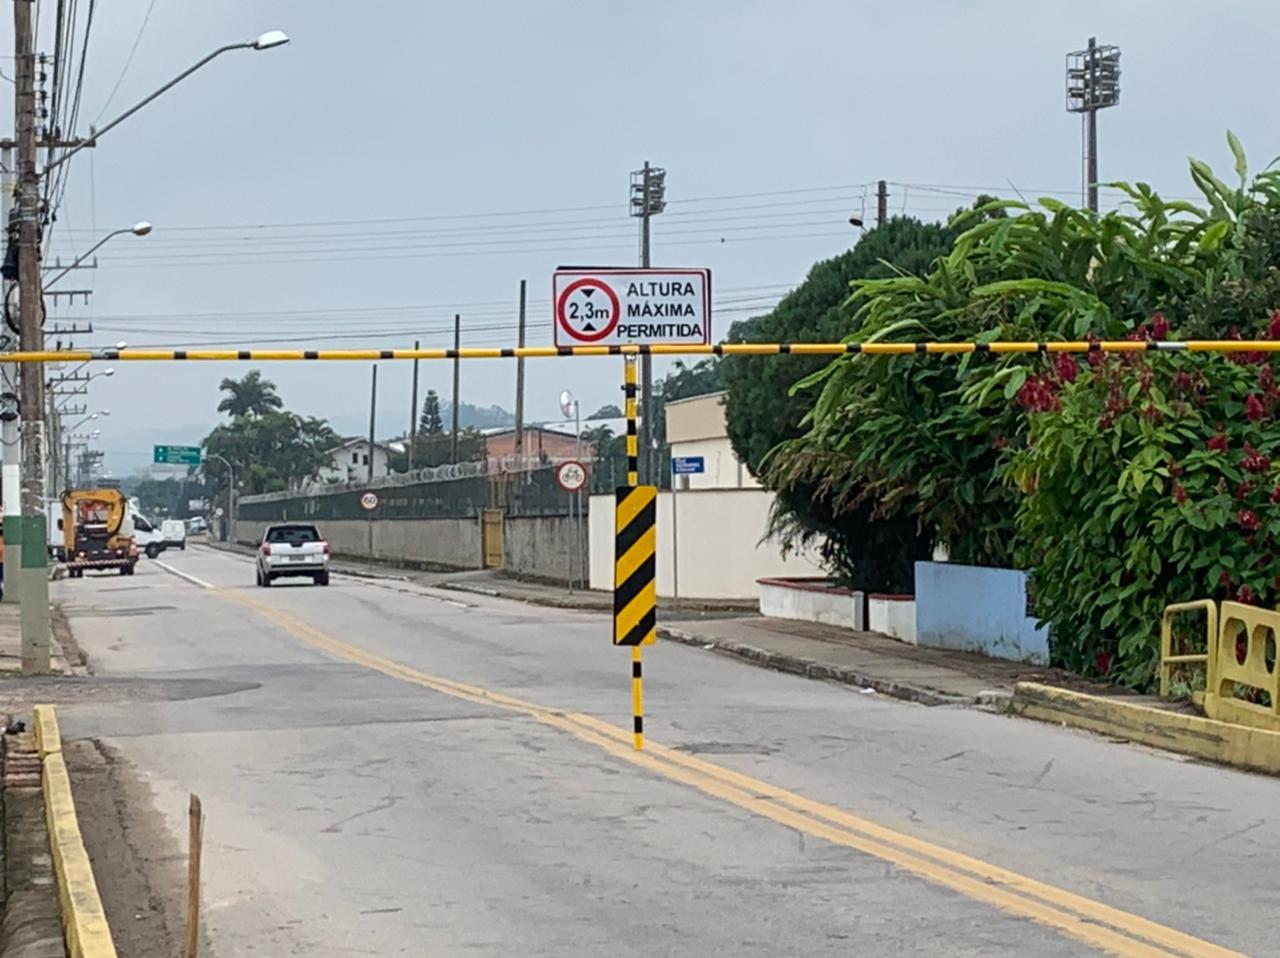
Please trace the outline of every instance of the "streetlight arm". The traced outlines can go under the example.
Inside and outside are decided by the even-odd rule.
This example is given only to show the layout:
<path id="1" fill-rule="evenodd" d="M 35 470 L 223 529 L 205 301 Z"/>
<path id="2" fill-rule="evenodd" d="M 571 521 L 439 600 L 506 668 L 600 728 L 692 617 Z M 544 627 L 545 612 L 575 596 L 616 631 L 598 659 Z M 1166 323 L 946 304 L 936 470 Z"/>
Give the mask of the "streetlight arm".
<path id="1" fill-rule="evenodd" d="M 75 269 L 91 255 L 104 245 L 108 241 L 116 236 L 131 232 L 131 229 L 119 229 L 109 233 L 83 254 L 74 260 L 72 264 L 61 271 L 51 279 L 43 284 L 43 288 L 46 290 L 69 273 Z"/>
<path id="2" fill-rule="evenodd" d="M 98 138 L 158 98 L 176 85 L 220 55 L 234 50 L 255 48 L 254 42 L 250 41 L 223 46 L 215 50 L 119 116 L 112 120 L 99 130 L 92 131 L 92 135 L 46 165 L 44 169 L 45 174 L 64 163 L 81 150 L 96 143 Z"/>

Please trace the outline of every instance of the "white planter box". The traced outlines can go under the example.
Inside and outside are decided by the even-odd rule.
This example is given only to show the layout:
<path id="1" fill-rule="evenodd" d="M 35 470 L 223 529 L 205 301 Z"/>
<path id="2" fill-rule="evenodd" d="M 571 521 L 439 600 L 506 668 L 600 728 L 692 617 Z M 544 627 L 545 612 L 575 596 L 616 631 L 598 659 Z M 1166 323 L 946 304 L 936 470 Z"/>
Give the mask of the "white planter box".
<path id="1" fill-rule="evenodd" d="M 830 580 L 822 578 L 778 578 L 757 579 L 760 613 L 767 617 L 811 621 L 861 631 L 866 627 L 863 621 L 863 593 L 845 589 L 832 585 Z"/>
<path id="2" fill-rule="evenodd" d="M 870 631 L 878 632 L 894 637 L 911 644 L 917 644 L 916 615 L 916 605 L 914 596 L 899 595 L 869 594 L 867 599 L 868 627 Z"/>

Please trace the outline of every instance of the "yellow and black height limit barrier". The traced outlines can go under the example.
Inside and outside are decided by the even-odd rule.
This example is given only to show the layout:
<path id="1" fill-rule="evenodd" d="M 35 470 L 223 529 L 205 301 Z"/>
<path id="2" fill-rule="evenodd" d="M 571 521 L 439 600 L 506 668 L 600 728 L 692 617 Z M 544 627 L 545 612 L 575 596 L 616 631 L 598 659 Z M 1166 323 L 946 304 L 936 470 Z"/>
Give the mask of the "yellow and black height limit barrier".
<path id="1" fill-rule="evenodd" d="M 724 343 L 714 344 L 573 346 L 569 347 L 467 347 L 456 349 L 371 349 L 294 350 L 126 349 L 43 351 L 0 353 L 0 363 L 127 361 L 372 361 L 582 357 L 653 355 L 657 356 L 808 355 L 812 356 L 929 354 L 934 355 L 1118 352 L 1201 352 L 1205 353 L 1280 352 L 1280 340 L 1197 340 L 1175 341 L 1123 340 L 1115 341 L 1029 341 L 965 342 L 775 343 Z"/>

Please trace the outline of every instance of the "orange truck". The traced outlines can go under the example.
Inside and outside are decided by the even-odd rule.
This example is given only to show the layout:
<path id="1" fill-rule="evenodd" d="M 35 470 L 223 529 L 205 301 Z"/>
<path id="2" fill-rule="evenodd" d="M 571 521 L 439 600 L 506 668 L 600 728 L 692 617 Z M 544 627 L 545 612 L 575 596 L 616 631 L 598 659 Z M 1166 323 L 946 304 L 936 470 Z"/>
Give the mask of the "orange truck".
<path id="1" fill-rule="evenodd" d="M 129 501 L 119 489 L 100 488 L 83 490 L 68 490 L 63 497 L 63 518 L 62 522 L 66 563 L 70 578 L 82 577 L 85 569 L 103 569 L 118 568 L 122 575 L 132 575 L 138 559 Z"/>

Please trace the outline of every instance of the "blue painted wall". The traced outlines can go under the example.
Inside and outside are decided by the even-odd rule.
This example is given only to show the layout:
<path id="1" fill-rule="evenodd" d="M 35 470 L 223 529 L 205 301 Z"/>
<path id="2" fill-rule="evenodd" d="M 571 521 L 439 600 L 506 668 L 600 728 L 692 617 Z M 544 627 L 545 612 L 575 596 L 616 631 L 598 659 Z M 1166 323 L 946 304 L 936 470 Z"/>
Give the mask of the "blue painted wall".
<path id="1" fill-rule="evenodd" d="M 915 585 L 918 645 L 979 652 L 994 657 L 1043 664 L 1048 662 L 1048 629 L 1036 627 L 1036 620 L 1027 616 L 1026 573 L 1015 570 L 979 567 L 943 562 L 916 562 Z"/>

